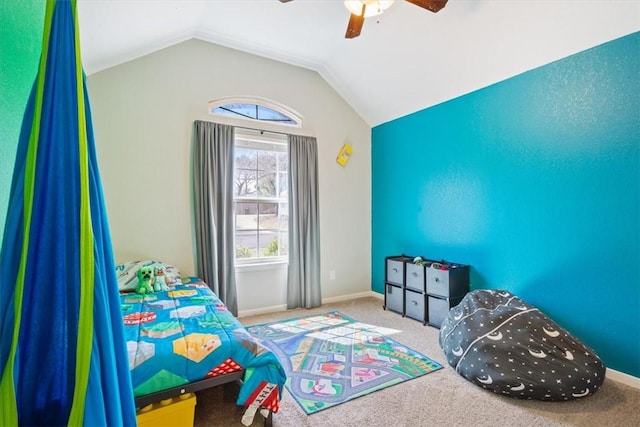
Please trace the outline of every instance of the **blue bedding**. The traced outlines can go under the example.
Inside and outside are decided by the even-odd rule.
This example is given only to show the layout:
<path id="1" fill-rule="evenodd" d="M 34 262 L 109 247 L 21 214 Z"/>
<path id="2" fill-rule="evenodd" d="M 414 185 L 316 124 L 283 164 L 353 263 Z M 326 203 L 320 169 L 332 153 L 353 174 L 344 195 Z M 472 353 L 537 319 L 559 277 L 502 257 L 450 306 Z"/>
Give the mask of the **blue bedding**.
<path id="1" fill-rule="evenodd" d="M 277 412 L 282 387 L 286 379 L 286 374 L 275 355 L 261 345 L 252 337 L 204 282 L 197 278 L 183 278 L 182 283 L 166 291 L 143 295 L 127 293 L 120 296 L 132 383 L 136 397 L 160 391 L 217 375 L 245 369 L 244 378 L 237 401 L 239 405 L 266 408 Z"/>

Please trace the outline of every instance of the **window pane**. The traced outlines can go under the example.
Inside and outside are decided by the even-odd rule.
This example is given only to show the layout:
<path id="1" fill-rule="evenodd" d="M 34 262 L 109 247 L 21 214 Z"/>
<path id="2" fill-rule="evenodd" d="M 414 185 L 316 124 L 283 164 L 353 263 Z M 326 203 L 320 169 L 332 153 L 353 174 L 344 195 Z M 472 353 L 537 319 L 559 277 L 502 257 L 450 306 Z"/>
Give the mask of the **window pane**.
<path id="1" fill-rule="evenodd" d="M 257 151 L 252 149 L 240 148 L 236 148 L 235 153 L 235 163 L 234 196 L 239 197 L 255 196 L 257 193 L 258 183 L 257 170 Z"/>
<path id="2" fill-rule="evenodd" d="M 283 242 L 281 238 L 281 208 L 282 204 L 274 203 L 260 203 L 258 208 L 259 212 L 259 231 L 258 229 L 259 252 L 258 256 L 267 257 L 282 256 Z"/>
<path id="3" fill-rule="evenodd" d="M 258 190 L 257 197 L 267 197 L 272 198 L 276 197 L 276 185 L 277 185 L 275 172 L 262 172 L 258 178 Z"/>
<path id="4" fill-rule="evenodd" d="M 236 146 L 234 151 L 235 157 L 236 166 L 255 170 L 257 167 L 257 152 L 255 149 L 243 148 Z"/>
<path id="5" fill-rule="evenodd" d="M 257 110 L 256 105 L 244 104 L 228 104 L 222 107 L 222 108 L 240 115 L 251 118 L 256 118 Z"/>
<path id="6" fill-rule="evenodd" d="M 277 170 L 286 173 L 288 170 L 288 152 L 278 152 L 277 155 L 278 166 Z"/>
<path id="7" fill-rule="evenodd" d="M 236 228 L 244 230 L 257 230 L 258 226 L 258 203 L 237 202 L 235 207 L 236 217 Z"/>
<path id="8" fill-rule="evenodd" d="M 258 184 L 258 180 L 257 175 L 255 170 L 237 169 L 236 174 L 234 196 L 241 197 L 252 197 L 257 195 Z"/>
<path id="9" fill-rule="evenodd" d="M 278 203 L 259 203 L 259 218 L 260 220 L 259 227 L 261 230 L 268 229 L 273 230 L 277 230 L 278 220 Z"/>
<path id="10" fill-rule="evenodd" d="M 290 123 L 296 123 L 288 117 L 272 109 L 262 106 L 257 106 L 258 112 L 258 119 L 261 120 L 274 121 Z"/>
<path id="11" fill-rule="evenodd" d="M 279 241 L 277 232 L 261 232 L 259 237 L 260 241 L 260 256 L 267 257 L 279 256 Z"/>
<path id="12" fill-rule="evenodd" d="M 236 214 L 235 217 L 236 231 L 235 235 L 236 259 L 257 257 L 258 237 L 258 207 L 256 203 L 249 203 L 237 202 L 235 210 Z"/>
<path id="13" fill-rule="evenodd" d="M 258 150 L 258 169 L 272 171 L 276 170 L 277 163 L 277 153 L 272 151 Z"/>
<path id="14" fill-rule="evenodd" d="M 279 198 L 286 199 L 288 198 L 288 174 L 285 172 L 279 172 L 278 175 L 278 187 L 277 194 Z"/>
<path id="15" fill-rule="evenodd" d="M 210 113 L 234 117 L 240 117 L 254 120 L 263 121 L 274 122 L 292 125 L 296 125 L 299 123 L 292 118 L 273 109 L 268 107 L 251 103 L 230 103 L 217 106 L 210 109 Z"/>
<path id="16" fill-rule="evenodd" d="M 236 259 L 261 259 L 284 256 L 288 254 L 288 191 L 288 148 L 283 142 L 274 142 L 273 136 L 263 141 L 257 135 L 236 135 L 235 148 L 235 183 L 234 193 L 236 224 Z"/>
<path id="17" fill-rule="evenodd" d="M 277 166 L 277 154 L 269 151 L 259 151 L 258 156 L 258 168 L 259 172 L 258 179 L 258 197 L 276 197 L 276 176 L 274 172 Z"/>

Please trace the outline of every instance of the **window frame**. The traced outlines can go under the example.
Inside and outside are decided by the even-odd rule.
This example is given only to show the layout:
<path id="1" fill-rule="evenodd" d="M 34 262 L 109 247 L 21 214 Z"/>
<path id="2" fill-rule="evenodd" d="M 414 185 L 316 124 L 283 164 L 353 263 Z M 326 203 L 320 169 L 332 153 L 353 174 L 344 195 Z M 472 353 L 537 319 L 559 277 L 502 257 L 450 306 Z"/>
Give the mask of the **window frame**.
<path id="1" fill-rule="evenodd" d="M 276 196 L 272 197 L 261 197 L 257 195 L 254 197 L 242 197 L 236 196 L 234 187 L 233 196 L 234 215 L 233 219 L 234 225 L 234 259 L 236 266 L 240 267 L 251 266 L 263 266 L 271 264 L 279 264 L 288 263 L 289 259 L 288 253 L 285 255 L 244 258 L 238 258 L 237 253 L 236 236 L 238 231 L 237 224 L 237 214 L 236 209 L 238 203 L 257 203 L 257 217 L 259 222 L 260 208 L 260 204 L 280 204 L 285 203 L 287 207 L 287 219 L 288 217 L 289 202 L 288 197 L 284 198 Z M 289 157 L 288 140 L 287 135 L 262 131 L 252 129 L 240 128 L 236 128 L 234 138 L 234 153 L 237 148 L 249 148 L 247 147 L 239 147 L 238 141 L 243 141 L 247 144 L 239 144 L 250 146 L 252 141 L 258 150 L 260 144 L 269 144 L 280 145 L 283 147 L 289 162 Z M 237 175 L 237 166 L 234 154 L 234 186 Z M 259 251 L 260 231 L 258 228 L 256 236 L 258 246 L 257 251 Z M 282 230 L 278 228 L 274 230 L 278 233 L 278 239 L 280 240 L 280 234 Z M 289 227 L 287 222 L 286 232 L 288 236 L 289 231 Z M 287 167 L 287 182 L 289 172 Z M 279 150 L 271 150 L 275 153 Z"/>
<path id="2" fill-rule="evenodd" d="M 208 112 L 213 116 L 248 122 L 261 125 L 265 124 L 276 125 L 280 127 L 291 128 L 302 128 L 303 124 L 303 119 L 302 115 L 295 111 L 274 101 L 263 98 L 255 97 L 236 97 L 224 97 L 209 101 L 208 106 Z M 223 107 L 230 104 L 241 104 L 252 105 L 271 109 L 287 117 L 295 123 L 288 123 L 276 120 L 256 119 L 245 116 L 239 116 L 228 114 L 221 114 L 213 111 L 219 107 Z"/>

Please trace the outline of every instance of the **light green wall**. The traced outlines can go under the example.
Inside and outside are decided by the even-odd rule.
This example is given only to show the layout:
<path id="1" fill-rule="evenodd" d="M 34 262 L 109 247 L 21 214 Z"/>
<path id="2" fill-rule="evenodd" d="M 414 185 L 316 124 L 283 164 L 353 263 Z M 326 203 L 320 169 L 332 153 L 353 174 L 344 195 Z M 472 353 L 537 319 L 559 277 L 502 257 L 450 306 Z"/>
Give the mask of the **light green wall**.
<path id="1" fill-rule="evenodd" d="M 293 109 L 303 116 L 303 128 L 296 132 L 316 136 L 318 144 L 318 161 L 322 295 L 324 299 L 369 293 L 370 268 L 369 264 L 371 199 L 370 192 L 370 127 L 317 72 L 199 40 L 190 40 L 88 76 L 87 82 L 92 111 L 97 152 L 116 261 L 125 262 L 150 257 L 177 266 L 183 275 L 195 273 L 193 252 L 190 154 L 193 120 L 221 120 L 206 113 L 209 100 L 232 96 L 248 95 L 269 99 Z M 243 314 L 286 305 L 286 271 L 275 267 L 267 270 L 238 269 L 237 280 L 239 311 Z M 347 168 L 336 163 L 336 155 L 346 141 L 354 147 L 354 153 Z"/>
<path id="2" fill-rule="evenodd" d="M 42 32 L 45 4 L 43 0 L 0 0 L 0 230 L 4 228 L 16 150 L 24 111 L 32 84 L 36 74 L 41 47 Z M 2 241 L 2 233 L 0 233 L 0 244 Z"/>

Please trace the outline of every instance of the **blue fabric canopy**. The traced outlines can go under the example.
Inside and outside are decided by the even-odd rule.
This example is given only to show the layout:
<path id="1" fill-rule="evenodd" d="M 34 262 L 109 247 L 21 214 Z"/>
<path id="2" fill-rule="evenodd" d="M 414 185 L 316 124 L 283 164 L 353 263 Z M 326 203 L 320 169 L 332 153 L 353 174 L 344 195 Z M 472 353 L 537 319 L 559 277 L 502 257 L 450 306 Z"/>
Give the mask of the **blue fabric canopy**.
<path id="1" fill-rule="evenodd" d="M 42 51 L 38 73 L 26 110 L 17 151 L 0 260 L 0 370 L 0 426 L 24 425 L 136 425 L 135 410 L 121 318 L 114 261 L 96 156 L 89 104 L 80 54 L 76 0 L 48 0 L 46 9 Z"/>

